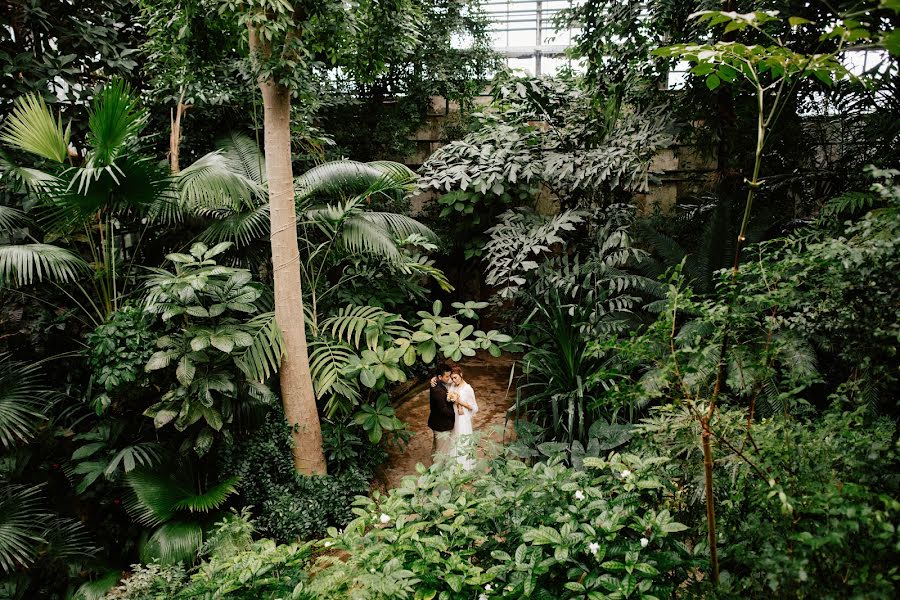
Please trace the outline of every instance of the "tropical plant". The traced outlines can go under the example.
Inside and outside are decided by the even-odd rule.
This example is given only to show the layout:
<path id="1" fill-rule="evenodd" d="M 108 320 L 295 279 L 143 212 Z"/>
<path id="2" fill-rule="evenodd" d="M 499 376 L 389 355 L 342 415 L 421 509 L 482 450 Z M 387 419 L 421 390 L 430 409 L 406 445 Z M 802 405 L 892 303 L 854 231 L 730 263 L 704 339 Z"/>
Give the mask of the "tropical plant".
<path id="1" fill-rule="evenodd" d="M 221 508 L 230 495 L 237 493 L 238 477 L 233 477 L 216 482 L 209 481 L 209 477 L 194 472 L 190 465 L 179 465 L 175 468 L 155 471 L 137 469 L 127 474 L 125 480 L 132 494 L 125 507 L 139 524 L 156 528 L 141 548 L 141 560 L 147 563 L 157 560 L 164 565 L 181 562 L 194 562 L 202 546 L 204 538 L 213 521 L 214 510 Z"/>
<path id="2" fill-rule="evenodd" d="M 139 107 L 138 100 L 128 84 L 121 80 L 113 80 L 96 93 L 90 108 L 86 140 L 88 148 L 70 150 L 70 129 L 63 126 L 61 117 L 55 118 L 41 98 L 31 95 L 19 99 L 0 133 L 0 139 L 10 147 L 43 160 L 50 167 L 46 172 L 33 169 L 19 170 L 30 193 L 40 201 L 49 233 L 75 241 L 83 235 L 91 257 L 93 296 L 86 294 L 89 307 L 101 321 L 118 307 L 123 291 L 119 281 L 128 274 L 128 265 L 124 265 L 120 226 L 127 218 L 168 215 L 169 174 L 152 159 L 143 154 L 139 136 L 146 124 L 147 112 Z M 3 266 L 3 276 L 26 282 L 32 280 L 32 272 L 49 268 L 56 277 L 72 278 L 74 268 L 80 265 L 73 254 L 50 247 L 9 246 Z"/>
<path id="3" fill-rule="evenodd" d="M 253 282 L 249 271 L 216 265 L 214 258 L 232 245 L 226 241 L 210 249 L 199 242 L 193 245 L 189 254 L 170 254 L 167 258 L 176 265 L 175 273 L 156 268 L 148 281 L 147 312 L 158 315 L 172 330 L 156 340 L 158 351 L 151 356 L 145 367 L 148 372 L 167 368 L 175 363 L 176 385 L 172 386 L 158 402 L 145 411 L 158 429 L 170 423 L 182 433 L 192 427 L 190 435 L 184 440 L 183 448 L 191 447 L 201 456 L 211 448 L 217 432 L 222 432 L 239 411 L 256 404 L 272 402 L 273 394 L 261 380 L 277 369 L 282 355 L 282 344 L 278 329 L 272 326 L 271 315 L 261 314 L 262 285 Z"/>
<path id="4" fill-rule="evenodd" d="M 145 387 L 148 383 L 144 367 L 152 354 L 156 338 L 149 328 L 149 317 L 140 307 L 126 305 L 111 314 L 106 321 L 87 336 L 88 354 L 88 362 L 92 372 L 93 384 L 99 388 L 100 393 L 90 400 L 98 415 L 108 410 L 115 398 Z"/>
<path id="5" fill-rule="evenodd" d="M 28 365 L 12 359 L 9 355 L 0 356 L 0 445 L 7 450 L 13 449 L 18 445 L 31 441 L 37 429 L 45 419 L 46 412 L 54 400 L 54 392 L 44 384 L 44 377 L 39 367 L 35 365 Z"/>
<path id="6" fill-rule="evenodd" d="M 102 421 L 90 431 L 74 435 L 73 440 L 83 442 L 73 453 L 71 459 L 75 464 L 72 473 L 84 476 L 76 487 L 76 493 L 83 493 L 100 477 L 110 481 L 117 481 L 122 474 L 126 474 L 140 467 L 148 468 L 159 464 L 163 457 L 163 446 L 156 442 L 133 442 L 121 447 L 122 435 L 126 429 L 127 421 L 120 419 Z"/>

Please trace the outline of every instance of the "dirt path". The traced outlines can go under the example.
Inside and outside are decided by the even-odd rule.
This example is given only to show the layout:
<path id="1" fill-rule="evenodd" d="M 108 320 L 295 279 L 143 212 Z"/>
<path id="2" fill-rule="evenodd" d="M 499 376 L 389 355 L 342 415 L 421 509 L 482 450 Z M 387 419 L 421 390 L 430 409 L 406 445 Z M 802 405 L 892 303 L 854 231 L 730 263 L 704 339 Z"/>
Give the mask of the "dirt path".
<path id="1" fill-rule="evenodd" d="M 507 355 L 497 358 L 480 352 L 477 356 L 465 359 L 459 363 L 463 370 L 466 381 L 471 384 L 475 392 L 480 411 L 473 418 L 473 429 L 484 433 L 484 437 L 500 443 L 504 437 L 509 440 L 512 434 L 512 422 L 507 423 L 503 432 L 506 411 L 513 402 L 515 390 L 511 389 L 507 398 L 507 387 L 514 358 Z M 404 476 L 415 474 L 415 467 L 419 462 L 428 467 L 431 463 L 432 432 L 427 426 L 429 411 L 429 399 L 427 389 L 406 402 L 397 409 L 397 417 L 406 422 L 413 435 L 404 453 L 392 452 L 380 478 L 381 489 L 391 489 L 398 486 Z"/>

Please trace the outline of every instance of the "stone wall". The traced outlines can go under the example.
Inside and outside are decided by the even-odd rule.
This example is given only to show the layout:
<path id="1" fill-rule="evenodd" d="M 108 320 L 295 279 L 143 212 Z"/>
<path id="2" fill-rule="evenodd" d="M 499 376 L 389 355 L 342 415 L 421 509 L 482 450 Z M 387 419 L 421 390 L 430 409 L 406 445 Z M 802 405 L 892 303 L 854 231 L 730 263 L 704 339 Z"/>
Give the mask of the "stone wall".
<path id="1" fill-rule="evenodd" d="M 672 208 L 678 200 L 688 198 L 712 189 L 717 163 L 715 156 L 706 156 L 693 146 L 685 145 L 677 145 L 662 151 L 653 159 L 650 169 L 656 181 L 651 182 L 649 192 L 634 194 L 635 203 L 642 212 L 650 213 L 657 209 L 665 212 Z M 416 144 L 416 150 L 414 154 L 405 158 L 403 162 L 415 170 L 441 145 L 445 126 L 450 123 L 459 110 L 458 104 L 437 96 L 432 98 L 432 104 L 426 122 L 416 133 L 413 138 Z M 433 193 L 413 198 L 413 214 L 420 212 L 423 206 L 433 199 Z M 488 105 L 491 99 L 490 95 L 482 95 L 475 98 L 476 105 Z"/>

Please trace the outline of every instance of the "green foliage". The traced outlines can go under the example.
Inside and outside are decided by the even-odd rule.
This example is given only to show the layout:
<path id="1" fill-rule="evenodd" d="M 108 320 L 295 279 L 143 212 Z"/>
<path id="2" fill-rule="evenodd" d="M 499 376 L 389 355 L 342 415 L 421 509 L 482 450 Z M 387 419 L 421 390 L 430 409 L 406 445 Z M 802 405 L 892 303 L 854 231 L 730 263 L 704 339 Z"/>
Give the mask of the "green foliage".
<path id="1" fill-rule="evenodd" d="M 83 442 L 72 454 L 71 459 L 74 464 L 73 473 L 84 476 L 76 487 L 76 493 L 83 493 L 100 477 L 110 481 L 117 481 L 122 473 L 126 474 L 139 467 L 153 467 L 162 461 L 163 447 L 157 442 L 134 442 L 121 447 L 122 440 L 127 422 L 123 419 L 103 421 L 88 432 L 76 434 L 72 440 Z"/>
<path id="2" fill-rule="evenodd" d="M 144 371 L 144 367 L 152 354 L 156 337 L 150 330 L 148 317 L 139 307 L 125 306 L 111 314 L 105 323 L 97 328 L 87 336 L 88 352 L 88 363 L 91 369 L 95 383 L 101 390 L 99 396 L 93 399 L 92 403 L 99 414 L 108 409 L 114 397 L 146 386 L 148 381 Z"/>
<path id="3" fill-rule="evenodd" d="M 837 403 L 814 419 L 765 419 L 754 425 L 750 433 L 744 429 L 744 412 L 724 409 L 713 424 L 718 437 L 737 441 L 742 435 L 746 441 L 737 445 L 765 476 L 761 476 L 728 446 L 717 444 L 716 470 L 726 476 L 717 478 L 717 513 L 720 524 L 723 577 L 721 593 L 726 596 L 795 598 L 811 595 L 826 598 L 863 597 L 890 598 L 900 576 L 888 556 L 896 551 L 899 504 L 895 501 L 897 482 L 888 465 L 896 464 L 895 424 L 885 418 L 872 418 L 865 406 L 848 411 Z M 665 406 L 638 427 L 645 451 L 683 457 L 678 473 L 671 474 L 679 487 L 679 500 L 685 512 L 699 515 L 704 509 L 702 482 L 695 466 L 703 460 L 696 442 L 700 427 L 690 411 Z"/>
<path id="4" fill-rule="evenodd" d="M 688 527 L 676 522 L 660 502 L 668 485 L 666 459 L 611 455 L 609 460 L 593 459 L 587 471 L 575 471 L 555 462 L 530 467 L 510 459 L 492 462 L 490 472 L 466 472 L 438 467 L 408 478 L 387 497 L 359 498 L 355 511 L 358 516 L 340 535 L 335 529 L 322 545 L 350 554 L 342 559 L 326 553 L 306 591 L 312 599 L 352 592 L 364 598 L 453 598 L 480 595 L 513 599 L 539 591 L 553 598 L 580 598 L 587 594 L 640 593 L 661 597 L 667 596 L 687 578 L 687 569 L 696 562 L 675 538 Z"/>
<path id="5" fill-rule="evenodd" d="M 589 204 L 590 199 L 610 200 L 623 191 L 647 190 L 650 158 L 660 149 L 671 143 L 670 124 L 662 111 L 655 109 L 642 112 L 623 112 L 616 106 L 594 107 L 575 79 L 515 79 L 499 76 L 494 86 L 494 110 L 479 115 L 478 129 L 461 140 L 449 143 L 434 153 L 423 166 L 420 188 L 445 193 L 459 190 L 500 197 L 508 190 L 523 185 L 546 185 L 564 205 Z"/>
<path id="6" fill-rule="evenodd" d="M 126 481 L 133 495 L 126 505 L 130 514 L 142 525 L 157 527 L 141 549 L 141 557 L 144 562 L 158 560 L 163 564 L 182 562 L 191 562 L 195 559 L 203 541 L 205 527 L 203 521 L 196 519 L 221 507 L 230 495 L 236 493 L 237 476 L 211 484 L 197 483 L 189 469 L 174 473 L 138 469 L 126 475 Z"/>
<path id="7" fill-rule="evenodd" d="M 157 403 L 143 413 L 152 418 L 156 427 L 161 428 L 170 423 L 181 433 L 193 427 L 182 447 L 192 447 L 200 457 L 209 450 L 217 433 L 223 431 L 242 407 L 270 402 L 274 396 L 268 387 L 247 375 L 276 369 L 281 355 L 279 339 L 272 331 L 259 336 L 260 330 L 271 324 L 269 320 L 247 319 L 260 312 L 261 285 L 251 282 L 252 277 L 249 271 L 216 265 L 214 258 L 231 245 L 227 241 L 209 249 L 199 241 L 191 247 L 191 254 L 170 254 L 167 258 L 176 264 L 176 272 L 156 270 L 148 282 L 147 312 L 160 315 L 163 323 L 171 323 L 171 332 L 156 341 L 157 350 L 146 364 L 146 371 L 165 369 L 174 363 L 176 381 Z"/>
<path id="8" fill-rule="evenodd" d="M 354 421 L 366 431 L 372 444 L 378 444 L 381 440 L 384 432 L 399 432 L 405 428 L 405 424 L 396 417 L 394 408 L 390 406 L 390 396 L 382 393 L 377 399 L 374 405 L 363 405 L 354 417 Z"/>
<path id="9" fill-rule="evenodd" d="M 290 429 L 278 413 L 272 413 L 260 428 L 242 441 L 225 446 L 220 458 L 220 473 L 241 477 L 241 500 L 246 505 L 254 507 L 260 530 L 282 542 L 321 537 L 328 526 L 343 527 L 352 517 L 351 506 L 354 495 L 368 492 L 368 470 L 376 466 L 379 459 L 384 460 L 384 451 L 361 440 L 362 431 L 357 427 L 340 427 L 340 438 L 342 442 L 354 437 L 359 441 L 358 456 L 329 459 L 329 469 L 332 474 L 325 476 L 303 476 L 295 471 L 291 458 L 291 444 Z M 336 426 L 328 425 L 322 429 L 327 451 L 335 435 Z M 343 451 L 345 446 L 336 444 L 331 447 L 334 452 Z"/>
<path id="10" fill-rule="evenodd" d="M 9 356 L 0 356 L 0 443 L 4 449 L 10 449 L 21 443 L 31 441 L 38 427 L 45 418 L 45 412 L 53 398 L 53 392 L 42 382 L 43 378 L 40 370 L 37 366 L 29 365 L 14 360 Z"/>

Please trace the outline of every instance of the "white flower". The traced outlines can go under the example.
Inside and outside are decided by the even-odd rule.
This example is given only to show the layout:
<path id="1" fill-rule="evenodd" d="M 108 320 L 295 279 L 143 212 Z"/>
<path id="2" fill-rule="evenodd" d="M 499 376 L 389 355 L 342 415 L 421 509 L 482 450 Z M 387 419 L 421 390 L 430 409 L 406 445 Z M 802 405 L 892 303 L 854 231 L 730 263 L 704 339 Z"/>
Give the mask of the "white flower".
<path id="1" fill-rule="evenodd" d="M 600 544 L 596 542 L 591 542 L 588 547 L 590 553 L 594 555 L 596 555 L 600 547 Z"/>
<path id="2" fill-rule="evenodd" d="M 649 544 L 649 540 L 646 538 L 642 537 L 640 540 L 641 547 L 644 548 Z"/>
<path id="3" fill-rule="evenodd" d="M 491 591 L 492 589 L 492 585 L 489 583 L 485 585 L 485 591 Z"/>
<path id="4" fill-rule="evenodd" d="M 578 500 L 583 500 L 585 499 L 585 495 L 581 490 L 577 490 L 574 495 L 574 497 Z"/>
<path id="5" fill-rule="evenodd" d="M 632 474 L 631 470 L 626 469 L 621 472 L 621 479 L 625 479 L 629 478 Z"/>
<path id="6" fill-rule="evenodd" d="M 478 598 L 478 600 L 488 600 L 488 596 L 484 594 L 480 594 Z"/>
<path id="7" fill-rule="evenodd" d="M 370 568 L 370 573 L 374 574 L 376 572 L 375 568 Z"/>
<path id="8" fill-rule="evenodd" d="M 390 516 L 384 513 L 382 513 L 379 518 L 380 522 L 384 524 L 386 524 L 391 520 Z"/>
<path id="9" fill-rule="evenodd" d="M 323 547 L 329 547 L 333 544 L 332 543 L 331 541 L 325 541 L 323 545 L 325 546 Z"/>

